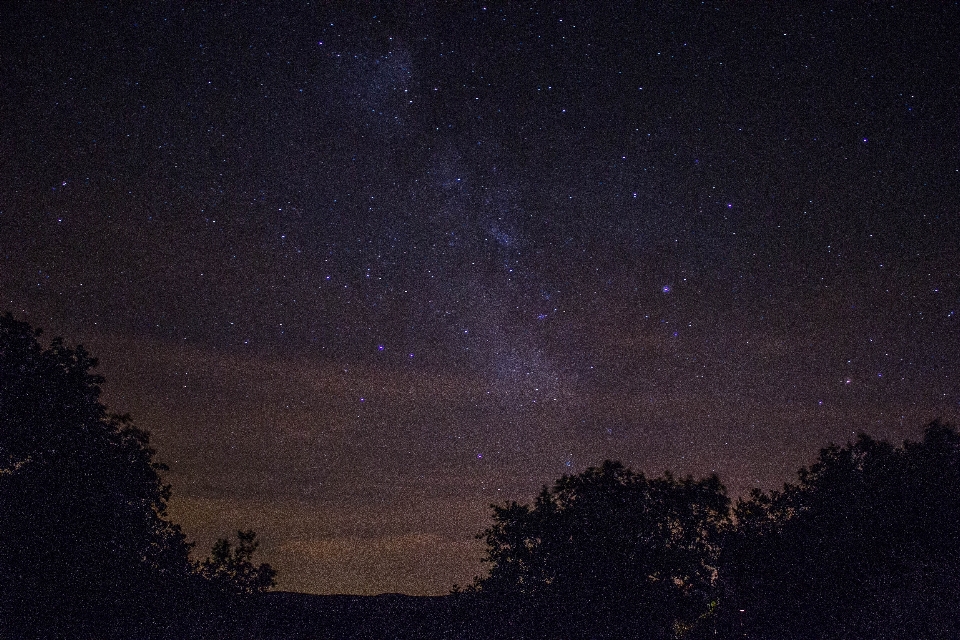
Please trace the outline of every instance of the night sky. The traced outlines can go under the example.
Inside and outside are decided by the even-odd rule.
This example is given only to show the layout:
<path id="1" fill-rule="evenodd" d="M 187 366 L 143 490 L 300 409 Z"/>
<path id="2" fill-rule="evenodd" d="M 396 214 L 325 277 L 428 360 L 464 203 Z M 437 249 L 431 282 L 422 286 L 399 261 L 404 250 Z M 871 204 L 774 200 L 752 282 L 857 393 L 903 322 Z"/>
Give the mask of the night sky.
<path id="1" fill-rule="evenodd" d="M 780 486 L 830 441 L 845 443 L 858 429 L 896 441 L 918 437 L 928 420 L 960 418 L 960 7 L 957 3 L 736 3 L 732 2 L 376 3 L 8 2 L 0 10 L 0 308 L 100 357 L 105 402 L 149 430 L 174 490 L 170 513 L 204 553 L 217 537 L 254 527 L 283 589 L 322 593 L 443 593 L 481 573 L 482 544 L 472 536 L 489 524 L 489 503 L 531 499 L 542 485 L 610 458 L 647 473 L 719 474 L 732 495 Z"/>

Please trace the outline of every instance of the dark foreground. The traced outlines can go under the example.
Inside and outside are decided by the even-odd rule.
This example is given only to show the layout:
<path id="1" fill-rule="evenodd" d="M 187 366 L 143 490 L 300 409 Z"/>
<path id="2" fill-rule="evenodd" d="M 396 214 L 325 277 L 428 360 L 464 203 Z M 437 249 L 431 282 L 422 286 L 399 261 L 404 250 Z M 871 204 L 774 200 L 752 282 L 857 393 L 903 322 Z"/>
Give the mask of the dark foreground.
<path id="1" fill-rule="evenodd" d="M 394 594 L 387 594 L 376 596 L 318 595 L 284 592 L 271 592 L 262 595 L 259 602 L 244 614 L 245 637 L 270 639 L 364 639 L 371 638 L 394 639 L 420 639 L 452 637 L 453 600 L 452 596 L 423 597 Z"/>

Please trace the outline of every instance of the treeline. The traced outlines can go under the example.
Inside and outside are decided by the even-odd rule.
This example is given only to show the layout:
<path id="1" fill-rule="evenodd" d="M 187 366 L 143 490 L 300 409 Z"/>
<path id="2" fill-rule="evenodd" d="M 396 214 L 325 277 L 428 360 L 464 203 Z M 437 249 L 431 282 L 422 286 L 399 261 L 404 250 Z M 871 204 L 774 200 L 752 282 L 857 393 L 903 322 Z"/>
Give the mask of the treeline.
<path id="1" fill-rule="evenodd" d="M 718 478 L 649 478 L 610 461 L 544 489 L 531 506 L 513 502 L 493 506 L 494 525 L 481 534 L 488 544 L 489 574 L 464 591 L 456 591 L 461 638 L 665 638 L 868 639 L 960 638 L 960 438 L 953 428 L 935 421 L 927 426 L 922 440 L 897 447 L 862 434 L 852 444 L 822 448 L 816 463 L 800 470 L 798 480 L 768 494 L 757 490 L 733 506 Z"/>
<path id="2" fill-rule="evenodd" d="M 648 477 L 610 461 L 545 487 L 531 504 L 493 504 L 493 524 L 479 536 L 486 542 L 489 572 L 465 589 L 455 588 L 449 599 L 363 601 L 259 596 L 275 583 L 272 567 L 252 561 L 259 542 L 252 531 L 239 531 L 236 545 L 222 538 L 204 561 L 193 561 L 184 533 L 166 515 L 171 488 L 162 482 L 147 433 L 135 427 L 129 417 L 110 414 L 99 399 L 102 378 L 92 372 L 97 362 L 82 347 L 70 348 L 57 339 L 45 348 L 38 331 L 8 315 L 0 318 L 0 638 L 361 638 L 378 629 L 394 638 L 621 639 L 765 638 L 786 640 L 960 638 L 960 438 L 953 427 L 933 421 L 919 441 L 896 446 L 863 435 L 844 446 L 829 446 L 784 489 L 731 501 L 718 477 Z"/>
<path id="3" fill-rule="evenodd" d="M 158 475 L 165 467 L 154 460 L 147 433 L 135 427 L 128 416 L 111 415 L 99 400 L 101 377 L 92 373 L 97 361 L 81 347 L 69 348 L 58 338 L 44 348 L 35 329 L 6 315 L 0 319 L 0 638 L 159 638 L 210 637 L 241 623 L 244 599 L 274 585 L 274 570 L 267 564 L 254 565 L 252 558 L 258 544 L 253 531 L 240 531 L 237 546 L 222 538 L 204 561 L 195 563 L 190 557 L 191 547 L 180 528 L 169 520 L 165 508 L 171 492 Z"/>

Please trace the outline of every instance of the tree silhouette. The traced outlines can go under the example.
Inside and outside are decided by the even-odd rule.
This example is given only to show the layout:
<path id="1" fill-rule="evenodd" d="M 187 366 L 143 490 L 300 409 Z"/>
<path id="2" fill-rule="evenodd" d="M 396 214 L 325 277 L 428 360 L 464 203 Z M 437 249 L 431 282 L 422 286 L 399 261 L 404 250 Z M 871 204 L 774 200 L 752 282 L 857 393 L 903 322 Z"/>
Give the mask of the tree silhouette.
<path id="1" fill-rule="evenodd" d="M 225 593 L 246 596 L 262 593 L 274 585 L 276 573 L 269 564 L 253 565 L 252 556 L 259 546 L 259 542 L 254 531 L 237 531 L 239 543 L 232 553 L 229 539 L 219 539 L 212 548 L 212 554 L 200 566 L 200 573 L 214 585 Z"/>
<path id="2" fill-rule="evenodd" d="M 935 422 L 926 427 L 923 442 L 906 442 L 899 449 L 861 434 L 855 442 L 844 447 L 832 445 L 822 450 L 816 463 L 799 471 L 799 481 L 767 495 L 756 490 L 748 500 L 740 500 L 735 509 L 738 530 L 725 543 L 722 573 L 728 596 L 724 610 L 728 629 L 741 625 L 750 632 L 784 638 L 870 637 L 879 638 L 958 637 L 960 623 L 960 438 L 951 427 Z"/>
<path id="3" fill-rule="evenodd" d="M 180 529 L 165 518 L 169 489 L 160 479 L 147 433 L 134 427 L 127 416 L 110 415 L 99 400 L 101 377 L 90 372 L 98 363 L 80 346 L 70 349 L 57 338 L 46 349 L 38 342 L 40 332 L 6 314 L 0 321 L 0 622 L 12 636 L 105 635 L 154 635 L 190 581 L 189 547 Z"/>
<path id="4" fill-rule="evenodd" d="M 678 479 L 668 474 L 651 480 L 616 463 L 608 461 L 577 476 L 563 476 L 552 489 L 543 488 L 532 507 L 514 502 L 493 506 L 494 525 L 481 534 L 488 544 L 489 576 L 477 582 L 473 590 L 499 636 L 571 638 L 667 637 L 708 611 L 712 595 L 719 532 L 728 521 L 729 501 L 716 475 L 695 482 L 691 477 Z"/>
<path id="5" fill-rule="evenodd" d="M 254 532 L 239 532 L 240 542 L 232 554 L 228 540 L 219 541 L 211 558 L 198 567 L 188 559 L 191 547 L 179 527 L 167 519 L 166 506 L 171 493 L 158 474 L 166 468 L 155 460 L 147 432 L 133 426 L 130 416 L 110 414 L 99 399 L 103 377 L 92 373 L 98 362 L 81 346 L 69 348 L 56 338 L 45 348 L 39 340 L 41 332 L 7 314 L 0 318 L 0 637 L 90 637 L 147 638 L 188 632 L 187 626 L 208 627 L 201 617 L 222 616 L 223 605 L 238 596 L 259 593 L 273 585 L 274 571 L 266 564 L 255 567 L 250 560 L 258 545 Z"/>

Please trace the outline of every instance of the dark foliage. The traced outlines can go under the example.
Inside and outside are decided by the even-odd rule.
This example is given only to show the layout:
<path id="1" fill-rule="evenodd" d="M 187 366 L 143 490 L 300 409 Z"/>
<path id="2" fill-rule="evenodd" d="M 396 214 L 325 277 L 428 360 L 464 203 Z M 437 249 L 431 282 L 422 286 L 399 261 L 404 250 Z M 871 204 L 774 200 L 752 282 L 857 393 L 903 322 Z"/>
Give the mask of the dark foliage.
<path id="1" fill-rule="evenodd" d="M 0 638 L 57 637 L 144 638 L 180 635 L 188 626 L 223 611 L 223 598 L 214 598 L 214 593 L 257 593 L 273 584 L 273 572 L 267 564 L 255 568 L 249 560 L 257 545 L 253 532 L 242 533 L 239 547 L 231 556 L 229 542 L 214 549 L 214 557 L 200 569 L 189 560 L 190 547 L 179 527 L 169 521 L 165 510 L 171 487 L 162 483 L 147 433 L 133 426 L 129 417 L 110 414 L 99 400 L 102 378 L 92 372 L 97 363 L 82 347 L 68 348 L 57 338 L 46 348 L 39 341 L 40 332 L 6 314 L 0 320 Z"/>
<path id="2" fill-rule="evenodd" d="M 482 534 L 488 544 L 489 576 L 478 582 L 472 593 L 487 619 L 496 624 L 494 635 L 530 638 L 665 638 L 693 623 L 709 610 L 713 589 L 719 533 L 728 520 L 729 501 L 716 475 L 696 482 L 691 477 L 677 479 L 669 475 L 651 480 L 610 461 L 579 475 L 562 477 L 551 490 L 544 488 L 532 507 L 512 502 L 494 507 L 494 525 Z"/>
<path id="3" fill-rule="evenodd" d="M 717 478 L 676 480 L 669 475 L 652 480 L 610 462 L 577 476 L 563 477 L 551 490 L 544 489 L 532 506 L 513 503 L 493 507 L 494 525 L 482 534 L 488 545 L 489 575 L 464 592 L 455 591 L 452 610 L 459 637 L 582 638 L 747 638 L 794 639 L 858 638 L 897 639 L 960 637 L 960 438 L 952 427 L 935 422 L 927 426 L 923 440 L 896 447 L 861 434 L 853 444 L 826 447 L 812 466 L 800 470 L 798 482 L 768 494 L 757 491 L 738 502 L 730 520 L 728 501 Z"/>
<path id="4" fill-rule="evenodd" d="M 40 333 L 7 315 L 0 319 L 0 608 L 0 623 L 8 637 L 159 635 L 165 619 L 189 587 L 191 568 L 183 533 L 164 516 L 170 488 L 161 482 L 146 432 L 133 428 L 128 417 L 110 415 L 99 400 L 101 377 L 90 373 L 97 363 L 82 347 L 68 348 L 58 338 L 46 349 L 37 341 Z"/>
<path id="5" fill-rule="evenodd" d="M 725 546 L 722 568 L 727 595 L 720 627 L 728 633 L 738 630 L 752 637 L 789 638 L 955 638 L 960 636 L 960 438 L 952 428 L 935 422 L 928 426 L 922 442 L 907 442 L 898 448 L 864 435 L 845 447 L 830 446 L 822 450 L 817 463 L 799 472 L 799 481 L 771 494 L 755 492 L 749 500 L 739 500 L 735 510 L 738 527 Z"/>
<path id="6" fill-rule="evenodd" d="M 252 556 L 259 546 L 255 532 L 250 530 L 237 532 L 239 542 L 236 548 L 231 551 L 231 545 L 228 539 L 219 539 L 213 547 L 211 555 L 200 566 L 200 573 L 219 590 L 228 595 L 247 596 L 259 594 L 274 586 L 276 573 L 269 564 L 255 565 L 252 561 Z"/>

